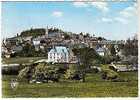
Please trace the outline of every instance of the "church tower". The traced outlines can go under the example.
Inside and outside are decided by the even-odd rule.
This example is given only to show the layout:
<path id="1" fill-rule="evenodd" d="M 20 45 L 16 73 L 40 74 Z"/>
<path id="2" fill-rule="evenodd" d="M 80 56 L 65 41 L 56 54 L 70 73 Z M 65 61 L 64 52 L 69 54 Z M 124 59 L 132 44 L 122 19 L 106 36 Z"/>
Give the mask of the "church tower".
<path id="1" fill-rule="evenodd" d="M 48 26 L 47 26 L 45 35 L 46 37 L 47 39 L 48 37 Z"/>

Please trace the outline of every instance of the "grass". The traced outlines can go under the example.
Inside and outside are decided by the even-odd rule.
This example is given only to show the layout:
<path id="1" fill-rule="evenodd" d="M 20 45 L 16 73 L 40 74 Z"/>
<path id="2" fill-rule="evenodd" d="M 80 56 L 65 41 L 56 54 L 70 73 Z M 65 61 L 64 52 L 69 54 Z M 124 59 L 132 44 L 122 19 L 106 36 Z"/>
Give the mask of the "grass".
<path id="1" fill-rule="evenodd" d="M 45 57 L 17 57 L 15 58 L 3 58 L 2 61 L 3 64 L 14 64 L 12 63 L 22 64 L 25 63 L 23 64 L 27 63 L 31 63 L 38 60 L 43 59 L 45 59 Z"/>
<path id="2" fill-rule="evenodd" d="M 34 84 L 23 83 L 19 83 L 19 85 L 17 89 L 16 90 L 12 90 L 10 87 L 10 79 L 15 77 L 17 76 L 12 76 L 4 75 L 2 78 L 2 96 L 5 97 L 137 97 L 138 95 L 138 73 L 136 72 L 119 72 L 119 74 L 122 78 L 129 79 L 129 81 L 127 82 L 111 82 L 102 80 L 100 76 L 100 73 L 95 74 L 91 74 L 91 73 L 86 75 L 86 82 L 84 83 L 74 81 L 72 82 L 62 82 L 62 81 L 58 83 L 44 83 L 38 84 L 32 83 Z"/>

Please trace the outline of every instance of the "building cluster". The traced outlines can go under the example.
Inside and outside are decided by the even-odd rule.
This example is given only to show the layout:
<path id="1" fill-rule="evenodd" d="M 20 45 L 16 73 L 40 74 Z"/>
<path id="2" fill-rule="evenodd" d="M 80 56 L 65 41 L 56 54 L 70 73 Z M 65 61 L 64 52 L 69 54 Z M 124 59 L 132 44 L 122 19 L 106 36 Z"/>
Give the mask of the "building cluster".
<path id="1" fill-rule="evenodd" d="M 10 38 L 3 40 L 2 45 L 2 53 L 3 57 L 9 58 L 17 52 L 18 52 L 22 51 L 24 47 L 27 43 L 33 45 L 36 51 L 42 50 L 42 51 L 47 49 L 48 59 L 49 62 L 74 62 L 76 61 L 76 57 L 74 55 L 72 51 L 73 46 L 86 47 L 94 48 L 99 55 L 104 56 L 107 52 L 108 54 L 110 53 L 109 48 L 112 44 L 115 48 L 117 53 L 119 54 L 121 53 L 117 51 L 118 45 L 123 44 L 124 44 L 124 41 L 114 41 L 108 40 L 93 36 L 86 35 L 80 34 L 76 34 L 69 32 L 65 32 L 67 33 L 60 31 L 48 31 L 48 27 L 47 26 L 45 35 L 38 36 L 34 38 L 32 37 L 34 36 L 28 36 L 24 37 L 18 36 Z M 44 53 L 46 53 L 45 51 Z M 66 36 L 67 35 L 69 36 Z"/>

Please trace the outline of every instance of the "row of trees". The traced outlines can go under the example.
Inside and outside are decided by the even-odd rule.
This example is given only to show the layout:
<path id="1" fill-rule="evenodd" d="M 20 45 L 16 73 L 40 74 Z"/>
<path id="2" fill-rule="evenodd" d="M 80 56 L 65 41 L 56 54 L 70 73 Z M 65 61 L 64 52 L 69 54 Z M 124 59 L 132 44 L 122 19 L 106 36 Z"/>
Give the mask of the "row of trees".
<path id="1" fill-rule="evenodd" d="M 46 31 L 46 29 L 44 28 L 34 28 L 36 29 L 31 28 L 30 30 L 22 31 L 20 35 L 16 35 L 19 36 L 24 37 L 31 36 L 35 37 L 43 35 L 45 35 Z M 64 33 L 61 29 L 55 28 L 51 28 L 47 30 L 49 31 L 47 32 L 60 32 Z"/>
<path id="2" fill-rule="evenodd" d="M 92 37 L 89 33 L 83 34 L 85 33 L 80 32 L 79 34 L 74 34 L 76 35 L 76 39 L 79 39 L 80 35 L 84 37 L 82 38 L 87 38 Z M 71 39 L 70 33 L 69 35 L 67 32 L 63 32 L 65 33 L 63 34 L 65 39 Z M 98 37 L 97 40 L 102 41 L 102 40 L 106 40 L 106 39 L 102 37 Z M 93 33 L 93 37 L 95 36 Z"/>
<path id="3" fill-rule="evenodd" d="M 46 30 L 43 28 L 34 29 L 30 28 L 32 29 L 21 32 L 20 36 L 23 37 L 31 36 L 35 37 L 43 35 L 45 35 Z"/>
<path id="4" fill-rule="evenodd" d="M 123 54 L 126 56 L 130 55 L 134 56 L 138 56 L 138 40 L 135 38 L 131 39 L 129 38 L 124 45 L 121 46 L 121 47 L 123 50 Z"/>
<path id="5" fill-rule="evenodd" d="M 17 52 L 16 51 L 15 56 L 24 57 L 47 57 L 47 51 L 48 53 L 47 48 L 46 46 L 44 49 L 44 50 L 39 49 L 38 52 L 36 49 L 35 51 L 35 46 L 29 43 L 27 43 L 23 46 L 23 50 L 19 52 Z"/>

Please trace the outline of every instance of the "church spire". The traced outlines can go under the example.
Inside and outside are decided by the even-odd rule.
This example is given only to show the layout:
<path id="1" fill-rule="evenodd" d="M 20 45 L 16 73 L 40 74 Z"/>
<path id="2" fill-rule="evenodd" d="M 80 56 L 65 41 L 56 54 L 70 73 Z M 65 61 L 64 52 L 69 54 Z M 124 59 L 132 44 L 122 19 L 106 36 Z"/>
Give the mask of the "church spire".
<path id="1" fill-rule="evenodd" d="M 45 36 L 46 35 L 47 38 L 48 36 L 48 27 L 47 25 Z"/>

